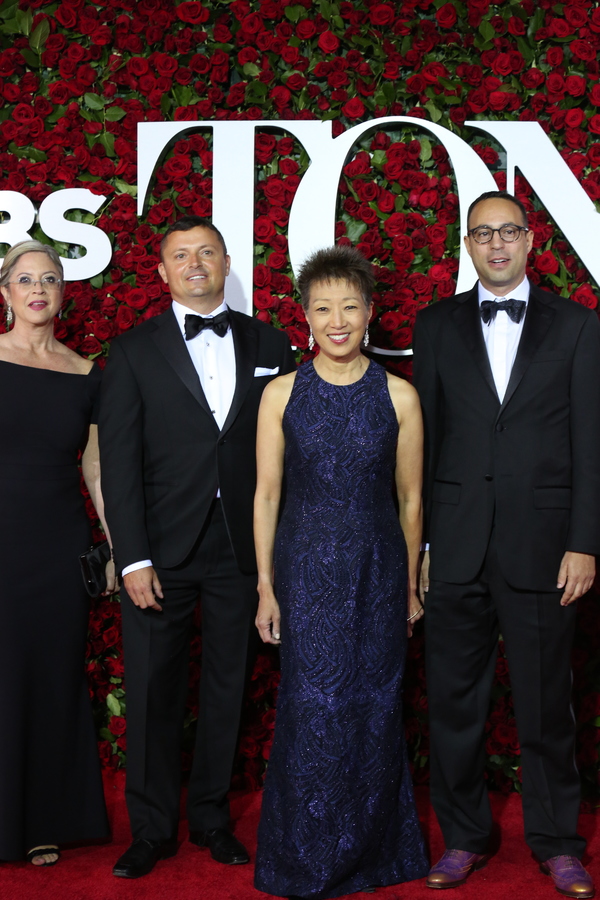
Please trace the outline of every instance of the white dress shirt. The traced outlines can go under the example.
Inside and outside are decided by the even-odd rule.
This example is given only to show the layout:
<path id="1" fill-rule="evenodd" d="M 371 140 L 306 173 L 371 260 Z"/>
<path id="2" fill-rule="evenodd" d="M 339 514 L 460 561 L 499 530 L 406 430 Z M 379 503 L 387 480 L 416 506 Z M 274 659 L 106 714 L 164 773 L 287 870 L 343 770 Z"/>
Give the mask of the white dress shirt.
<path id="1" fill-rule="evenodd" d="M 499 310 L 493 320 L 486 324 L 481 320 L 482 331 L 487 350 L 493 376 L 499 398 L 502 403 L 507 388 L 522 332 L 526 315 L 526 311 L 519 323 L 513 322 L 505 310 Z M 497 301 L 513 298 L 528 303 L 530 287 L 527 277 L 517 287 L 509 291 L 506 296 L 497 296 L 485 289 L 479 281 L 478 285 L 479 304 L 486 300 Z"/>
<path id="2" fill-rule="evenodd" d="M 186 346 L 198 375 L 210 409 L 220 430 L 222 430 L 233 399 L 236 383 L 235 352 L 231 327 L 223 337 L 216 336 L 212 329 L 206 328 L 189 341 L 185 341 Z M 172 310 L 185 340 L 185 315 L 198 313 L 173 300 Z M 126 566 L 122 571 L 123 576 L 136 570 L 152 565 L 152 560 L 146 559 Z M 224 302 L 208 315 L 214 317 L 229 309 Z"/>

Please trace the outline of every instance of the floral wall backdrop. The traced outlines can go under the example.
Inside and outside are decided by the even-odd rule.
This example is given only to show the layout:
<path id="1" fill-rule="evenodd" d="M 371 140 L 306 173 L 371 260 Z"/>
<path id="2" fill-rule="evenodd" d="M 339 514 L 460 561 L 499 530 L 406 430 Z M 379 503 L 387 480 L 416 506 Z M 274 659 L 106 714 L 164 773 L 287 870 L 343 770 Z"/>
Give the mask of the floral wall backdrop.
<path id="1" fill-rule="evenodd" d="M 37 205 L 55 189 L 83 187 L 108 198 L 97 215 L 73 210 L 67 218 L 96 225 L 107 233 L 114 249 L 110 267 L 87 283 L 70 283 L 66 288 L 67 314 L 55 327 L 60 340 L 103 365 L 113 337 L 167 308 L 170 299 L 156 273 L 160 235 L 173 219 L 187 212 L 211 217 L 211 129 L 192 128 L 195 120 L 250 119 L 332 119 L 334 135 L 355 124 L 386 115 L 414 116 L 414 126 L 372 131 L 354 147 L 340 179 L 336 239 L 358 245 L 375 267 L 378 279 L 371 339 L 380 347 L 408 349 L 417 309 L 454 293 L 459 235 L 456 183 L 445 149 L 418 126 L 420 118 L 437 122 L 469 142 L 494 173 L 499 188 L 505 186 L 503 150 L 493 140 L 463 126 L 466 119 L 538 121 L 593 201 L 600 200 L 600 6 L 591 0 L 508 0 L 492 4 L 486 0 L 354 0 L 245 0 L 177 3 L 172 0 L 4 0 L 0 6 L 0 191 L 20 191 Z M 254 304 L 257 317 L 286 330 L 301 356 L 307 356 L 307 328 L 295 297 L 286 236 L 290 205 L 309 160 L 292 136 L 274 128 L 257 133 Z M 126 709 L 118 598 L 97 600 L 91 614 L 87 665 L 105 765 L 120 766 L 126 759 Z M 579 726 L 578 756 L 588 802 L 597 803 L 600 730 L 600 636 L 595 595 L 582 601 L 574 661 L 576 710 Z M 531 280 L 596 309 L 596 285 L 522 176 L 515 187 L 528 209 L 535 237 L 528 273 Z M 271 742 L 278 675 L 276 654 L 264 649 L 259 654 L 248 695 L 235 785 L 256 788 L 261 782 Z M 501 645 L 487 736 L 489 782 L 503 790 L 519 789 L 520 767 L 506 662 Z M 136 215 L 138 121 L 190 121 L 190 131 L 171 145 L 154 175 L 148 212 L 142 221 Z M 427 779 L 428 744 L 422 634 L 412 639 L 405 689 L 407 729 L 417 782 Z M 188 760 L 195 716 L 201 633 L 194 636 L 185 751 Z M 31 235 L 51 243 L 65 256 L 77 256 L 82 248 L 50 241 L 35 225 Z M 410 378 L 409 359 L 390 365 Z"/>

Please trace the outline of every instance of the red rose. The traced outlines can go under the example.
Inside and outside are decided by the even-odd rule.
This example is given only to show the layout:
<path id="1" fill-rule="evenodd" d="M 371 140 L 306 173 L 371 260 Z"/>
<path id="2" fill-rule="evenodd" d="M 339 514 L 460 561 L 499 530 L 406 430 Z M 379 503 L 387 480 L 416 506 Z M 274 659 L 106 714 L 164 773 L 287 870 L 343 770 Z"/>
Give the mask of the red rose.
<path id="1" fill-rule="evenodd" d="M 126 722 L 124 718 L 120 716 L 111 716 L 109 720 L 108 727 L 112 734 L 117 735 L 121 735 L 125 733 L 126 729 Z"/>
<path id="2" fill-rule="evenodd" d="M 598 304 L 598 299 L 591 286 L 588 283 L 581 285 L 571 294 L 571 299 L 591 309 L 597 308 Z"/>
<path id="3" fill-rule="evenodd" d="M 358 98 L 351 98 L 342 106 L 341 111 L 343 115 L 350 119 L 359 119 L 365 114 L 365 107 L 362 101 Z"/>
<path id="4" fill-rule="evenodd" d="M 570 96 L 577 97 L 584 96 L 587 84 L 586 79 L 577 75 L 570 75 L 566 77 L 565 82 L 566 89 Z"/>
<path id="5" fill-rule="evenodd" d="M 547 50 L 546 56 L 546 61 L 550 66 L 554 68 L 559 66 L 562 64 L 564 57 L 563 51 L 561 47 L 552 47 Z"/>
<path id="6" fill-rule="evenodd" d="M 254 233 L 257 240 L 262 243 L 268 243 L 276 233 L 274 225 L 270 218 L 266 216 L 259 216 L 254 223 Z"/>
<path id="7" fill-rule="evenodd" d="M 280 269 L 284 267 L 288 263 L 288 259 L 286 254 L 278 251 L 273 251 L 267 259 L 267 264 L 270 268 L 275 269 Z"/>
<path id="8" fill-rule="evenodd" d="M 455 7 L 450 3 L 445 3 L 436 12 L 435 17 L 440 27 L 448 29 L 452 28 L 456 23 L 458 16 Z"/>
<path id="9" fill-rule="evenodd" d="M 406 218 L 404 214 L 399 212 L 395 212 L 386 219 L 384 225 L 384 230 L 389 237 L 394 237 L 406 232 Z"/>
<path id="10" fill-rule="evenodd" d="M 115 319 L 119 331 L 124 331 L 130 328 L 134 323 L 136 319 L 136 315 L 133 310 L 124 305 L 118 307 Z"/>
<path id="11" fill-rule="evenodd" d="M 75 9 L 70 5 L 66 3 L 62 3 L 54 12 L 54 16 L 63 27 L 68 30 L 73 30 L 77 22 L 77 15 Z"/>
<path id="12" fill-rule="evenodd" d="M 372 6 L 369 12 L 369 18 L 372 24 L 376 26 L 386 26 L 391 24 L 394 20 L 396 15 L 393 6 L 386 4 L 378 4 Z"/>
<path id="13" fill-rule="evenodd" d="M 509 19 L 507 28 L 509 33 L 514 36 L 520 36 L 525 34 L 526 30 L 525 24 L 519 17 L 515 16 L 511 16 Z"/>
<path id="14" fill-rule="evenodd" d="M 88 336 L 83 340 L 79 346 L 80 352 L 87 355 L 97 354 L 102 352 L 102 346 L 95 336 Z"/>
<path id="15" fill-rule="evenodd" d="M 596 134 L 600 134 L 600 114 L 594 114 L 590 119 L 588 123 L 588 128 L 591 132 Z"/>
<path id="16" fill-rule="evenodd" d="M 209 17 L 209 10 L 204 8 L 201 3 L 192 1 L 190 2 L 181 2 L 176 8 L 176 13 L 179 19 L 190 24 L 198 24 L 206 22 Z"/>
<path id="17" fill-rule="evenodd" d="M 591 103 L 596 106 L 600 106 L 600 84 L 595 84 L 592 88 L 588 95 L 588 97 Z"/>
<path id="18" fill-rule="evenodd" d="M 288 325 L 285 330 L 292 346 L 304 350 L 308 348 L 308 325 L 306 331 L 296 326 Z"/>
<path id="19" fill-rule="evenodd" d="M 319 36 L 318 43 L 319 48 L 326 54 L 336 53 L 340 45 L 339 38 L 329 30 L 326 30 Z"/>
<path id="20" fill-rule="evenodd" d="M 569 46 L 574 57 L 586 62 L 590 62 L 596 59 L 596 51 L 593 45 L 589 41 L 583 40 L 574 40 Z"/>
<path id="21" fill-rule="evenodd" d="M 269 95 L 277 111 L 280 112 L 287 107 L 288 107 L 291 99 L 291 93 L 288 88 L 282 85 L 280 85 L 271 89 Z"/>
<path id="22" fill-rule="evenodd" d="M 558 261 L 550 249 L 535 257 L 535 267 L 540 273 L 547 274 L 554 274 L 558 271 L 559 267 Z"/>
<path id="23" fill-rule="evenodd" d="M 302 40 L 310 40 L 316 33 L 316 27 L 313 21 L 309 19 L 304 19 L 299 21 L 296 27 L 296 36 Z"/>

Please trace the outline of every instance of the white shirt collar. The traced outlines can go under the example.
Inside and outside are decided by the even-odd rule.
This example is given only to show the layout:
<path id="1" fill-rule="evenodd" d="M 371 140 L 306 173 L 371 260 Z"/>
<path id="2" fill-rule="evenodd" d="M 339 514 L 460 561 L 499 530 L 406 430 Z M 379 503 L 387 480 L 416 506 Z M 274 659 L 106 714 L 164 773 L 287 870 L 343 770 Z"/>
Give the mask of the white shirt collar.
<path id="1" fill-rule="evenodd" d="M 218 307 L 208 314 L 204 315 L 173 300 L 172 303 L 172 309 L 178 323 L 183 336 L 185 337 L 185 316 L 189 314 L 200 315 L 204 318 L 213 317 L 228 310 L 228 308 L 224 300 Z"/>
<path id="2" fill-rule="evenodd" d="M 515 288 L 509 291 L 507 295 L 503 295 L 508 299 L 511 298 L 528 302 L 530 290 L 530 284 L 528 278 L 525 276 L 522 282 Z M 485 300 L 489 300 L 493 301 L 499 298 L 501 295 L 490 292 L 482 286 L 481 282 L 478 281 L 478 301 L 480 305 Z"/>

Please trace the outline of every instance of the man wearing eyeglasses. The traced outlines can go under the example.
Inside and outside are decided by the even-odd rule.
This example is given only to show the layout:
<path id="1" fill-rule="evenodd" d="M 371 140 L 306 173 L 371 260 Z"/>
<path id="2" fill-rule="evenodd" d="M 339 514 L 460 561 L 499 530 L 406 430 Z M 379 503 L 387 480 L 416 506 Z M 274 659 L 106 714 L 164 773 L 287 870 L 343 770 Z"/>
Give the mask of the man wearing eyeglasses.
<path id="1" fill-rule="evenodd" d="M 417 317 L 414 340 L 414 382 L 421 397 L 426 431 L 425 534 L 432 550 L 423 559 L 422 585 L 426 595 L 426 653 L 431 742 L 431 797 L 448 849 L 427 876 L 429 888 L 456 887 L 489 860 L 492 819 L 484 780 L 485 730 L 499 637 L 502 633 L 508 660 L 521 753 L 525 836 L 543 872 L 552 876 L 556 890 L 570 897 L 592 898 L 593 881 L 580 862 L 586 843 L 576 832 L 581 788 L 574 760 L 575 726 L 570 702 L 571 684 L 570 655 L 575 624 L 576 600 L 592 587 L 600 544 L 600 328 L 596 313 L 567 299 L 541 290 L 526 277 L 527 257 L 534 241 L 522 203 L 501 191 L 483 194 L 470 206 L 465 244 L 480 278 L 472 290 L 427 307 Z"/>

